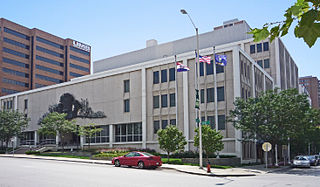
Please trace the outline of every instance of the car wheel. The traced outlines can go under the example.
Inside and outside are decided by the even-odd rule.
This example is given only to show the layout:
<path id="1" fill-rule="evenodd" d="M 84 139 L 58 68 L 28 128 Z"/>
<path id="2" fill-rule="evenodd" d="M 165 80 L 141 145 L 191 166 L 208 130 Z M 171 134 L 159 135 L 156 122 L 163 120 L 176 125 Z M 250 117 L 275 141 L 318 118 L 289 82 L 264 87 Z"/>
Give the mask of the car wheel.
<path id="1" fill-rule="evenodd" d="M 145 162 L 142 161 L 138 162 L 138 167 L 139 169 L 143 169 L 144 167 L 144 163 Z"/>
<path id="2" fill-rule="evenodd" d="M 114 164 L 116 168 L 117 167 L 118 167 L 122 166 L 120 165 L 120 161 L 119 160 L 115 160 Z"/>

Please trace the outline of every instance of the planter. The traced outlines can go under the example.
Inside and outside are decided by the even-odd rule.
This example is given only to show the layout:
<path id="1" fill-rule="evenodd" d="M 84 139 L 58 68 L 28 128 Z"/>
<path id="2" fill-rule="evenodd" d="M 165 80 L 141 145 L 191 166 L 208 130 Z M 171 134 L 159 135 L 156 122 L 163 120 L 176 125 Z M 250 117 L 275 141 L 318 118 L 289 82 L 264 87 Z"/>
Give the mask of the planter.
<path id="1" fill-rule="evenodd" d="M 232 157 L 234 158 L 209 158 L 210 164 L 213 165 L 233 166 L 240 166 L 241 164 L 241 159 L 236 157 Z M 184 163 L 199 164 L 199 158 L 182 158 L 182 162 Z M 207 159 L 205 158 L 203 158 L 203 165 L 206 166 L 207 164 Z"/>

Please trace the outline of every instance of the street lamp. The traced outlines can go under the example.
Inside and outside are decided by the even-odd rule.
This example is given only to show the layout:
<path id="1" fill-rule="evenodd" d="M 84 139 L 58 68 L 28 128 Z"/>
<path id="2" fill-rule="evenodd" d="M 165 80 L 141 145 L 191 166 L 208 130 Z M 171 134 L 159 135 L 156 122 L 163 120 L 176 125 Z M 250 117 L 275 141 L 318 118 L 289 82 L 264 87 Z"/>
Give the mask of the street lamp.
<path id="1" fill-rule="evenodd" d="M 196 102 L 198 102 L 198 107 L 196 105 L 196 121 L 199 128 L 199 165 L 201 169 L 203 168 L 202 157 L 202 129 L 200 121 L 200 116 L 201 116 L 199 100 L 200 100 L 199 96 L 199 75 L 200 71 L 199 64 L 199 40 L 198 29 L 195 25 L 189 14 L 188 14 L 186 10 L 182 9 L 180 11 L 182 14 L 186 14 L 189 18 L 196 32 L 197 49 L 196 50 L 197 55 L 196 56 L 196 67 L 197 73 L 195 70 L 196 84 Z M 197 100 L 198 98 L 198 101 Z"/>

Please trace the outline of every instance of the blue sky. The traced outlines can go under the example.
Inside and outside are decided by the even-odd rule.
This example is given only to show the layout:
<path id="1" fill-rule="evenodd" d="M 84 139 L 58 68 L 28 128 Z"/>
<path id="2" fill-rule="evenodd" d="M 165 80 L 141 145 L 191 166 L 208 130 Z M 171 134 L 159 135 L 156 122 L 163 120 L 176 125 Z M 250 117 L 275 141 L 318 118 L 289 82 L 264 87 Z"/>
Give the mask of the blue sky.
<path id="1" fill-rule="evenodd" d="M 208 32 L 212 30 L 214 26 L 219 26 L 224 21 L 236 18 L 240 20 L 246 20 L 252 28 L 261 27 L 264 23 L 282 20 L 284 19 L 283 15 L 285 10 L 294 3 L 294 1 L 276 0 L 189 0 L 163 0 L 159 1 L 151 0 L 119 0 L 115 1 L 107 0 L 31 0 L 27 1 L 23 0 L 9 0 L 1 2 L 0 10 L 0 16 L 7 19 L 30 28 L 38 28 L 45 31 L 64 38 L 71 38 L 92 46 L 92 59 L 93 61 L 117 55 L 127 52 L 144 48 L 146 40 L 155 39 L 161 44 L 182 38 L 194 35 L 194 30 L 187 16 L 180 13 L 181 8 L 186 9 L 193 19 L 200 33 Z M 282 38 L 286 46 L 299 68 L 299 76 L 305 76 L 310 75 L 317 76 L 320 80 L 320 62 L 319 58 L 320 48 L 320 38 L 311 49 L 300 39 L 295 38 L 292 28 L 288 35 Z"/>

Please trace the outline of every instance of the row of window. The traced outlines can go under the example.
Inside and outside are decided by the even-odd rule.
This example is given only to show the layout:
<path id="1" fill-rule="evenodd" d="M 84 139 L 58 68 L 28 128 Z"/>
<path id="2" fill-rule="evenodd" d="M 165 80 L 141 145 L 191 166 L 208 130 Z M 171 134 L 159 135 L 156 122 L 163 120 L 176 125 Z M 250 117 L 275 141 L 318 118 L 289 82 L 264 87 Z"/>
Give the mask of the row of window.
<path id="1" fill-rule="evenodd" d="M 48 49 L 38 46 L 36 46 L 36 49 L 40 51 L 51 55 L 54 56 L 62 58 L 64 58 L 64 55 Z"/>
<path id="2" fill-rule="evenodd" d="M 130 80 L 124 80 L 124 93 L 126 93 L 130 91 Z"/>
<path id="3" fill-rule="evenodd" d="M 61 71 L 56 70 L 51 68 L 39 65 L 36 65 L 36 69 L 37 69 L 48 72 L 53 73 L 59 75 L 63 75 L 63 72 Z"/>
<path id="4" fill-rule="evenodd" d="M 3 78 L 2 81 L 4 83 L 15 85 L 21 86 L 24 87 L 29 87 L 29 84 L 24 82 L 14 80 L 5 78 Z"/>
<path id="5" fill-rule="evenodd" d="M 71 72 L 69 72 L 69 75 L 75 77 L 80 77 L 84 75 L 82 75 L 77 73 Z"/>
<path id="6" fill-rule="evenodd" d="M 2 68 L 2 71 L 9 74 L 18 76 L 22 77 L 29 78 L 29 74 L 22 72 L 14 70 L 13 70 L 6 68 Z"/>
<path id="7" fill-rule="evenodd" d="M 206 63 L 200 62 L 200 76 L 204 76 L 204 70 L 206 70 L 206 75 L 212 75 L 214 70 L 213 64 L 214 64 L 212 60 L 210 64 Z M 216 71 L 217 75 L 219 73 L 223 73 L 224 71 L 224 67 L 222 66 L 216 65 Z M 203 65 L 206 64 L 206 66 Z M 204 68 L 205 67 L 207 68 Z"/>
<path id="8" fill-rule="evenodd" d="M 29 59 L 29 55 L 27 54 L 22 53 L 5 47 L 3 47 L 3 51 L 13 55 L 28 59 Z"/>
<path id="9" fill-rule="evenodd" d="M 162 95 L 161 96 L 161 107 L 164 108 L 168 107 L 168 95 L 166 94 Z M 160 97 L 158 94 L 157 96 L 153 96 L 153 107 L 154 109 L 159 108 L 160 105 L 159 104 Z M 169 94 L 169 106 L 171 107 L 175 107 L 176 103 L 175 102 L 175 93 L 171 93 L 173 94 Z"/>
<path id="10" fill-rule="evenodd" d="M 225 115 L 218 115 L 218 130 L 225 130 L 225 124 L 226 118 L 225 120 Z M 215 123 L 215 116 L 207 116 L 207 121 L 209 121 L 211 128 L 214 129 L 216 128 Z M 202 116 L 201 119 L 201 121 L 205 121 L 205 116 Z"/>
<path id="11" fill-rule="evenodd" d="M 260 67 L 265 68 L 270 68 L 270 60 L 269 59 L 266 59 L 262 60 L 257 60 L 257 63 Z"/>
<path id="12" fill-rule="evenodd" d="M 58 83 L 62 83 L 64 81 L 50 77 L 44 76 L 45 75 L 36 74 L 36 78 L 37 78 L 47 81 Z"/>
<path id="13" fill-rule="evenodd" d="M 17 66 L 25 68 L 29 68 L 29 64 L 27 64 L 14 60 L 3 57 L 2 60 L 3 62 Z"/>
<path id="14" fill-rule="evenodd" d="M 36 88 L 39 88 L 47 86 L 48 85 L 39 84 L 37 83 L 35 84 Z"/>
<path id="15" fill-rule="evenodd" d="M 176 119 L 170 119 L 170 123 L 168 124 L 168 120 L 161 120 L 161 129 L 164 129 L 169 125 L 176 125 Z M 156 134 L 160 128 L 160 121 L 158 120 L 156 120 L 153 122 L 154 126 L 154 134 Z"/>
<path id="16" fill-rule="evenodd" d="M 19 91 L 5 88 L 3 88 L 1 89 L 2 93 L 9 94 L 13 94 L 19 92 Z"/>
<path id="17" fill-rule="evenodd" d="M 163 69 L 162 71 L 161 69 L 161 83 L 167 82 L 168 80 L 168 76 L 167 71 L 168 71 L 167 69 Z M 154 71 L 153 74 L 153 84 L 158 84 L 160 80 L 159 77 L 159 71 Z M 175 68 L 170 68 L 169 71 L 169 81 L 175 81 Z"/>
<path id="18" fill-rule="evenodd" d="M 8 33 L 21 38 L 23 39 L 30 40 L 30 37 L 26 35 L 10 29 L 5 27 L 4 28 L 4 32 Z"/>
<path id="19" fill-rule="evenodd" d="M 87 72 L 89 72 L 89 68 L 87 68 L 71 63 L 70 62 L 70 67 L 80 70 Z"/>
<path id="20" fill-rule="evenodd" d="M 55 47 L 63 50 L 64 48 L 65 47 L 61 45 L 51 41 L 45 39 L 40 37 L 36 36 L 36 40 L 42 43 Z"/>
<path id="21" fill-rule="evenodd" d="M 130 100 L 129 99 L 125 99 L 124 102 L 124 112 L 130 112 Z"/>
<path id="22" fill-rule="evenodd" d="M 90 53 L 79 49 L 74 47 L 70 46 L 70 50 L 75 51 L 75 52 L 83 54 L 87 56 L 90 56 Z"/>
<path id="23" fill-rule="evenodd" d="M 50 59 L 40 56 L 36 55 L 36 59 L 38 60 L 42 60 L 41 61 L 49 63 L 55 65 L 63 67 L 65 65 L 63 63 Z"/>
<path id="24" fill-rule="evenodd" d="M 81 62 L 88 64 L 90 64 L 90 61 L 86 59 L 81 58 L 73 55 L 70 55 L 70 58 L 75 60 Z"/>
<path id="25" fill-rule="evenodd" d="M 115 142 L 127 142 L 142 141 L 142 124 L 140 123 L 130 123 L 132 124 L 127 124 L 115 125 Z"/>
<path id="26" fill-rule="evenodd" d="M 4 42 L 17 46 L 22 48 L 27 49 L 29 50 L 30 46 L 28 45 L 26 45 L 22 43 L 18 42 L 14 40 L 12 40 L 8 38 L 4 37 Z"/>
<path id="27" fill-rule="evenodd" d="M 86 140 L 85 142 L 88 143 L 90 142 L 91 143 L 105 143 L 109 142 L 109 125 L 105 125 L 103 126 L 97 126 L 94 128 L 101 128 L 102 130 L 102 131 L 95 133 L 93 136 L 89 137 L 87 135 Z"/>
<path id="28" fill-rule="evenodd" d="M 200 97 L 201 103 L 205 103 L 205 102 L 207 103 L 214 102 L 214 88 L 207 88 L 206 91 L 206 98 L 205 95 L 205 89 L 201 89 L 200 92 Z M 217 99 L 218 103 L 220 101 L 224 101 L 224 87 L 217 87 Z"/>
<path id="29" fill-rule="evenodd" d="M 11 100 L 7 101 L 5 101 L 4 100 L 3 105 L 2 109 L 5 110 L 12 109 L 13 107 L 13 101 Z"/>
<path id="30" fill-rule="evenodd" d="M 256 53 L 256 52 L 258 53 L 263 51 L 261 50 L 265 51 L 269 51 L 269 42 L 265 42 L 261 43 L 250 45 L 250 54 Z M 262 48 L 263 45 L 263 50 Z"/>

